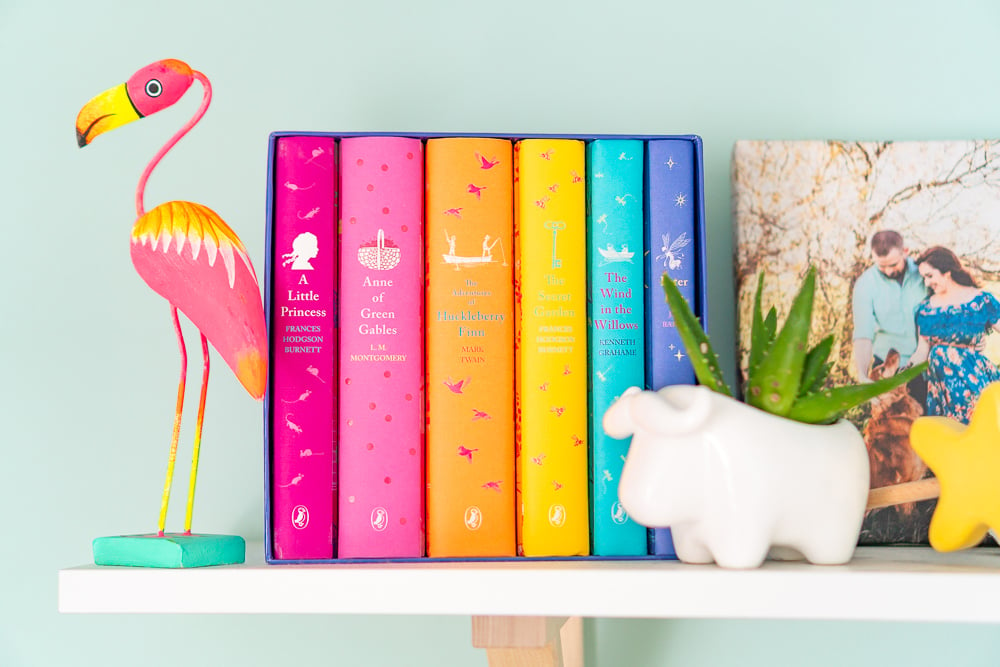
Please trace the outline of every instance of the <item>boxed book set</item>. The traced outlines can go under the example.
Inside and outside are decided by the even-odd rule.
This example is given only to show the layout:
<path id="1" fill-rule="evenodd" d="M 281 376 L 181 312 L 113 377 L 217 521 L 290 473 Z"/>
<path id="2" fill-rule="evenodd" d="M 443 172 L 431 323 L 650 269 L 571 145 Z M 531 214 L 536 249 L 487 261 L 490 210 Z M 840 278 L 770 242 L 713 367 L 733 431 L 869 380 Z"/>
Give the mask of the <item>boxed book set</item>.
<path id="1" fill-rule="evenodd" d="M 699 317 L 706 313 L 702 145 L 696 136 L 545 136 L 279 132 L 270 136 L 265 301 L 271 345 L 270 383 L 265 401 L 266 559 L 271 563 L 457 559 L 673 557 L 668 530 L 649 531 L 630 520 L 617 502 L 617 480 L 629 441 L 608 438 L 599 424 L 604 411 L 630 385 L 654 388 L 695 380 L 659 285 L 663 272 L 676 279 Z"/>

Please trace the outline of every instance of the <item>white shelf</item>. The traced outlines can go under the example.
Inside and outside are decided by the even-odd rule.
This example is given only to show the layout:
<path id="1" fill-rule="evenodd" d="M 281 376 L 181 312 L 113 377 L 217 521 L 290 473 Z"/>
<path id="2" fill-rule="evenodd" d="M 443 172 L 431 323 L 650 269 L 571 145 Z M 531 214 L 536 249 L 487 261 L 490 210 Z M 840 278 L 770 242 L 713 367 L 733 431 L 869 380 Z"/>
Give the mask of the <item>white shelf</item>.
<path id="1" fill-rule="evenodd" d="M 260 544 L 248 544 L 246 565 L 182 570 L 82 566 L 59 571 L 59 611 L 66 613 L 278 613 L 592 617 L 859 620 L 1000 623 L 1000 549 L 985 548 L 944 555 L 925 547 L 861 547 L 851 563 L 843 566 L 815 566 L 797 562 L 768 562 L 761 569 L 741 571 L 663 561 L 615 561 L 375 564 L 333 565 L 265 565 Z"/>

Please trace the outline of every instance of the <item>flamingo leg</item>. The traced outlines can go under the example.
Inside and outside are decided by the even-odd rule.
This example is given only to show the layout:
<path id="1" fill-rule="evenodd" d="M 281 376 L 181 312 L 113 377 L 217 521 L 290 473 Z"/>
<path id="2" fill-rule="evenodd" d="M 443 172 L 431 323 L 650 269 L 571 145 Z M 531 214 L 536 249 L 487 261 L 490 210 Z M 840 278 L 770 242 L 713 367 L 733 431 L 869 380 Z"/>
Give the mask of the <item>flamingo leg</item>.
<path id="1" fill-rule="evenodd" d="M 172 319 L 177 337 L 181 359 L 181 367 L 173 430 L 168 461 L 167 471 L 161 505 L 158 527 L 158 536 L 164 536 L 164 532 L 178 444 L 185 391 L 187 364 L 187 355 L 176 307 L 171 306 Z"/>
<path id="2" fill-rule="evenodd" d="M 201 339 L 204 366 L 195 431 L 190 479 L 184 530 L 185 535 L 191 535 L 192 518 L 201 441 L 210 367 L 210 360 L 207 339 L 203 333 Z"/>

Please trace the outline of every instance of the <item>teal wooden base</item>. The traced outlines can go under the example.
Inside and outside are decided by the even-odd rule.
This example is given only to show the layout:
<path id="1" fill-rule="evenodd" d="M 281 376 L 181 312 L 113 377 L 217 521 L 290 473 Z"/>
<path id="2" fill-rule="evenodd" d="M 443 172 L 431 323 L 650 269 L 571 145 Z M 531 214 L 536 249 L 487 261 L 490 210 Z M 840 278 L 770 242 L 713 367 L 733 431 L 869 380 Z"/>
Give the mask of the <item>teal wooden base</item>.
<path id="1" fill-rule="evenodd" d="M 162 538 L 153 534 L 117 536 L 96 538 L 93 542 L 94 563 L 98 565 L 167 568 L 187 568 L 219 565 L 240 564 L 245 562 L 245 540 L 240 536 L 200 534 L 185 535 L 167 532 Z"/>

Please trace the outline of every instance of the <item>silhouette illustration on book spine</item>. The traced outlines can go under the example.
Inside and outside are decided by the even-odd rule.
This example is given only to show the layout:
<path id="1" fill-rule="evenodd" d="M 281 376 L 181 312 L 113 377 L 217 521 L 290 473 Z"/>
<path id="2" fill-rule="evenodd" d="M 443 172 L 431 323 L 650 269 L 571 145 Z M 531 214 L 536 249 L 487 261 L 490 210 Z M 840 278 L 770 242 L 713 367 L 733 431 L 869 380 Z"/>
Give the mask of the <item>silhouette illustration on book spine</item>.
<path id="1" fill-rule="evenodd" d="M 192 534 L 191 525 L 210 364 L 208 346 L 209 341 L 252 397 L 260 401 L 264 394 L 267 371 L 267 340 L 259 284 L 246 248 L 233 230 L 212 210 L 200 204 L 183 201 L 168 201 L 146 212 L 144 201 L 145 188 L 150 175 L 164 156 L 200 121 L 211 103 L 212 89 L 207 76 L 176 59 L 158 61 L 137 71 L 126 82 L 96 96 L 81 109 L 75 122 L 78 146 L 86 146 L 102 134 L 169 107 L 181 99 L 196 80 L 203 88 L 203 100 L 192 118 L 156 153 L 141 175 L 135 195 L 136 217 L 131 236 L 131 259 L 142 280 L 168 301 L 182 359 L 167 470 L 157 530 L 154 534 L 101 538 L 94 541 L 94 555 L 96 564 L 181 567 L 243 562 L 245 555 L 245 542 L 238 536 Z M 183 312 L 199 331 L 203 357 L 203 375 L 194 435 L 192 466 L 183 533 L 167 534 L 165 526 L 179 437 L 186 381 L 187 355 L 178 313 Z"/>
<path id="2" fill-rule="evenodd" d="M 294 239 L 292 251 L 282 255 L 282 267 L 291 264 L 291 269 L 296 270 L 312 270 L 313 267 L 309 260 L 316 258 L 319 252 L 317 236 L 310 232 L 303 232 Z"/>

